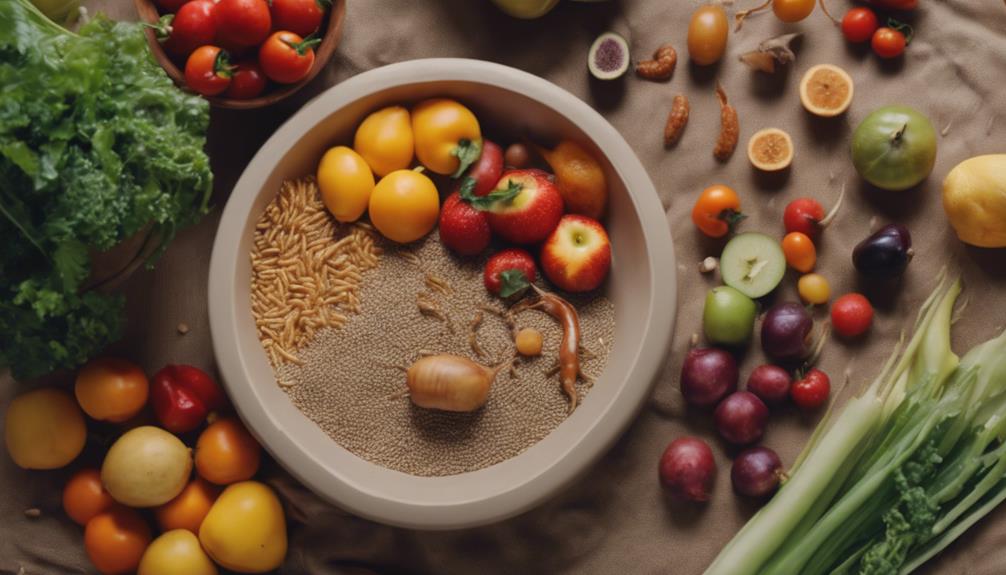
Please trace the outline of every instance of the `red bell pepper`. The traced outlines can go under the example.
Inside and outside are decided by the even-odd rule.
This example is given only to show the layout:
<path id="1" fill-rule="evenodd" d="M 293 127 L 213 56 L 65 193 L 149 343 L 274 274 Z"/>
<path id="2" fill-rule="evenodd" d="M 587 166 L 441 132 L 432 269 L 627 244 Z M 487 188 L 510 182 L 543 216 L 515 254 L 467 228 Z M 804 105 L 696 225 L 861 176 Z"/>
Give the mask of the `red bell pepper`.
<path id="1" fill-rule="evenodd" d="M 207 373 L 197 368 L 187 365 L 168 365 L 154 375 L 151 388 L 151 401 L 157 418 L 166 430 L 178 434 L 194 430 L 203 422 L 211 411 L 224 407 L 228 402 L 222 390 Z"/>

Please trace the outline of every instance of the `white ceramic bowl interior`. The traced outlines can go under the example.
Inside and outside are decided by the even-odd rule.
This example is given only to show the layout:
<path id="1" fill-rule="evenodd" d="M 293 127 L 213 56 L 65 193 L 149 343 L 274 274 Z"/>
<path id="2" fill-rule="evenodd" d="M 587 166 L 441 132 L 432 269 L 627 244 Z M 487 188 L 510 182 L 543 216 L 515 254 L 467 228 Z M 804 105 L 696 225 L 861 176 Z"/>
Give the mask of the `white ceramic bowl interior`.
<path id="1" fill-rule="evenodd" d="M 238 181 L 223 212 L 212 255 L 209 286 L 209 309 L 214 348 L 224 383 L 243 420 L 273 456 L 296 477 L 326 499 L 351 512 L 384 523 L 417 528 L 457 528 L 493 522 L 527 510 L 555 492 L 603 454 L 636 415 L 665 359 L 673 329 L 676 299 L 674 254 L 669 229 L 653 184 L 627 143 L 605 119 L 575 96 L 539 77 L 497 64 L 460 58 L 407 61 L 362 73 L 322 93 L 293 116 L 262 147 Z M 478 471 L 443 477 L 417 477 L 372 464 L 339 446 L 293 405 L 278 385 L 257 336 L 250 310 L 250 252 L 255 222 L 284 180 L 313 174 L 320 157 L 330 146 L 351 142 L 356 127 L 366 114 L 385 105 L 415 102 L 431 96 L 453 97 L 472 107 L 489 134 L 576 139 L 602 159 L 610 187 L 610 205 L 606 223 L 613 247 L 614 264 L 606 292 L 616 307 L 616 339 L 606 368 L 581 406 L 549 435 L 516 457 Z"/>

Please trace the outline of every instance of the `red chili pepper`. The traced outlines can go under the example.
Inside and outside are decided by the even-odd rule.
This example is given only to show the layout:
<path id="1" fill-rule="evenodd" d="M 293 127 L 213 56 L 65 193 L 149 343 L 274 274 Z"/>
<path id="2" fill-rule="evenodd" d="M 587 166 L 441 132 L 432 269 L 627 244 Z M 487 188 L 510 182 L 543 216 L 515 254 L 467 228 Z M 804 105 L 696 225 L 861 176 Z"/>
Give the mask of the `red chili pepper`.
<path id="1" fill-rule="evenodd" d="M 226 406 L 227 400 L 222 390 L 207 373 L 197 368 L 187 365 L 168 365 L 154 375 L 151 388 L 151 400 L 156 416 L 165 429 L 176 434 L 194 430 L 205 420 L 210 411 Z"/>

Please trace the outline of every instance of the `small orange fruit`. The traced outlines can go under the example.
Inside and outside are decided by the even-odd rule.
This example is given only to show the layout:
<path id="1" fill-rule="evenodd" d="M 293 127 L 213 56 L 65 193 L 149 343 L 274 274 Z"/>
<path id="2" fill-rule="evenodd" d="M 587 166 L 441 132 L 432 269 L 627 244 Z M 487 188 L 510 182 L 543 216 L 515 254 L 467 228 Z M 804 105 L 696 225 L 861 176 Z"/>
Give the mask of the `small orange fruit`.
<path id="1" fill-rule="evenodd" d="M 62 496 L 62 502 L 64 510 L 73 521 L 81 525 L 85 525 L 95 516 L 111 508 L 114 502 L 111 496 L 102 486 L 99 469 L 89 468 L 84 468 L 75 473 L 67 482 L 64 488 Z"/>
<path id="2" fill-rule="evenodd" d="M 147 401 L 149 390 L 148 380 L 142 369 L 134 363 L 118 358 L 100 358 L 88 362 L 78 373 L 75 384 L 75 395 L 82 409 L 93 419 L 115 423 L 120 423 L 131 419 L 143 408 Z"/>
<path id="3" fill-rule="evenodd" d="M 749 159 L 754 166 L 763 171 L 771 172 L 785 169 L 791 164 L 794 154 L 794 146 L 789 134 L 779 128 L 766 128 L 757 132 L 749 139 L 747 152 Z"/>
<path id="4" fill-rule="evenodd" d="M 258 470 L 261 454 L 261 448 L 255 439 L 244 427 L 239 420 L 232 418 L 223 418 L 216 421 L 206 428 L 197 440 L 195 456 L 195 464 L 198 474 L 206 480 L 219 485 L 226 485 L 252 478 Z"/>
<path id="5" fill-rule="evenodd" d="M 185 529 L 197 534 L 199 527 L 219 494 L 220 489 L 201 478 L 196 478 L 187 485 L 179 495 L 167 503 L 155 509 L 155 514 L 159 527 L 165 532 L 177 529 Z"/>
<path id="6" fill-rule="evenodd" d="M 823 117 L 833 117 L 841 114 L 847 110 L 851 103 L 854 93 L 854 83 L 850 76 L 840 67 L 828 64 L 821 64 L 812 67 L 804 75 L 801 81 L 800 88 L 801 102 L 808 111 L 815 115 Z"/>
<path id="7" fill-rule="evenodd" d="M 784 237 L 781 244 L 787 263 L 796 270 L 803 273 L 807 273 L 813 270 L 816 263 L 816 249 L 811 239 L 805 234 L 801 232 L 791 232 Z"/>
<path id="8" fill-rule="evenodd" d="M 151 540 L 151 532 L 149 526 L 135 510 L 120 505 L 116 505 L 93 518 L 85 526 L 84 540 L 85 550 L 92 563 L 102 575 L 126 575 L 136 570 L 145 551 Z"/>

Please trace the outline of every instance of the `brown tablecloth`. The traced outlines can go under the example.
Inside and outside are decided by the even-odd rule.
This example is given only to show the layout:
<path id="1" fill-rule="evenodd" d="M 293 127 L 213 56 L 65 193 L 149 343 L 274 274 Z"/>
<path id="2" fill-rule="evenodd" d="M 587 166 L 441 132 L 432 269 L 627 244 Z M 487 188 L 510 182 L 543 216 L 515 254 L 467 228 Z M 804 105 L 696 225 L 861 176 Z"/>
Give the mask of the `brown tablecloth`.
<path id="1" fill-rule="evenodd" d="M 681 359 L 700 323 L 702 296 L 719 279 L 698 274 L 697 264 L 705 255 L 716 255 L 721 244 L 702 239 L 688 220 L 691 203 L 706 185 L 722 182 L 737 189 L 750 216 L 743 229 L 781 233 L 781 208 L 795 196 L 812 195 L 831 205 L 843 184 L 848 186 L 847 206 L 821 242 L 819 266 L 837 293 L 858 289 L 849 256 L 852 247 L 878 223 L 897 221 L 912 229 L 917 254 L 898 290 L 868 292 L 879 308 L 873 331 L 859 343 L 831 342 L 821 364 L 837 383 L 847 371 L 855 384 L 871 378 L 932 287 L 935 274 L 944 266 L 963 272 L 970 306 L 953 333 L 958 352 L 997 334 L 1006 325 L 1006 252 L 966 248 L 956 240 L 942 213 L 939 196 L 941 179 L 955 163 L 973 155 L 1006 151 L 1006 8 L 1000 0 L 925 0 L 914 22 L 917 34 L 903 60 L 882 63 L 865 49 L 845 45 L 838 30 L 818 11 L 803 23 L 786 26 L 769 15 L 754 17 L 730 40 L 728 57 L 713 69 L 690 68 L 684 46 L 688 17 L 698 0 L 628 0 L 596 4 L 565 3 L 545 18 L 530 22 L 512 21 L 483 0 L 349 0 L 344 40 L 328 70 L 299 95 L 265 112 L 214 111 L 209 147 L 216 175 L 216 210 L 197 226 L 182 233 L 154 271 L 137 273 L 128 283 L 130 328 L 120 351 L 152 372 L 167 362 L 183 362 L 214 369 L 206 309 L 207 266 L 220 209 L 245 164 L 274 129 L 310 97 L 356 73 L 395 61 L 437 56 L 482 58 L 518 67 L 549 79 L 593 104 L 619 129 L 640 157 L 659 191 L 675 241 L 680 299 L 673 349 L 646 408 L 610 453 L 569 488 L 538 509 L 497 525 L 464 531 L 424 533 L 376 525 L 326 505 L 272 465 L 265 474 L 283 491 L 290 521 L 291 548 L 283 573 L 700 573 L 756 507 L 730 493 L 728 452 L 714 435 L 709 416 L 685 409 L 676 385 Z M 62 515 L 58 497 L 66 472 L 25 472 L 0 456 L 0 573 L 88 573 L 80 529 Z M 848 143 L 853 125 L 875 107 L 890 103 L 908 103 L 927 114 L 942 134 L 935 172 L 918 190 L 886 194 L 863 186 L 849 162 Z M 708 438 L 717 454 L 719 476 L 712 502 L 701 509 L 667 503 L 656 478 L 656 462 L 666 443 L 684 433 Z M 636 58 L 645 57 L 657 45 L 671 40 L 682 57 L 670 83 L 649 83 L 632 78 L 609 87 L 589 81 L 584 56 L 594 36 L 610 28 L 625 34 Z M 995 511 L 927 567 L 926 573 L 1006 574 L 1006 508 Z M 846 117 L 827 122 L 811 118 L 800 106 L 796 87 L 804 69 L 821 61 L 841 64 L 856 81 L 856 97 Z M 743 144 L 754 131 L 772 125 L 790 131 L 798 148 L 792 172 L 780 179 L 759 177 L 744 157 Z M 790 30 L 805 33 L 796 64 L 773 77 L 752 73 L 736 57 L 769 36 Z M 719 79 L 739 111 L 742 147 L 730 162 L 719 165 L 711 155 L 719 118 L 712 88 Z M 773 419 L 764 442 L 792 463 L 816 420 L 790 412 Z M 692 116 L 680 146 L 669 152 L 661 147 L 661 130 L 672 96 L 681 91 L 692 101 Z M 121 19 L 136 18 L 130 0 L 93 0 L 87 4 Z M 5 375 L 0 388 L 0 412 L 18 388 Z M 761 360 L 756 345 L 744 360 L 743 374 Z M 842 14 L 850 2 L 829 0 L 833 12 Z M 791 277 L 779 298 L 795 298 Z M 24 509 L 41 508 L 42 518 L 26 519 Z M 192 328 L 184 337 L 175 330 L 181 321 Z"/>

